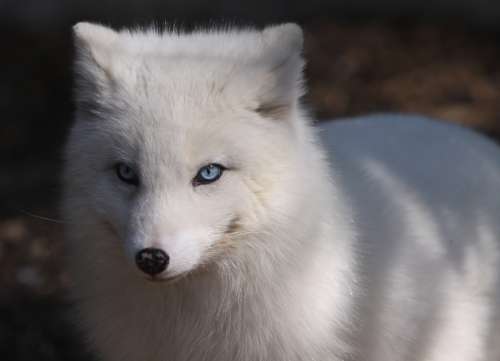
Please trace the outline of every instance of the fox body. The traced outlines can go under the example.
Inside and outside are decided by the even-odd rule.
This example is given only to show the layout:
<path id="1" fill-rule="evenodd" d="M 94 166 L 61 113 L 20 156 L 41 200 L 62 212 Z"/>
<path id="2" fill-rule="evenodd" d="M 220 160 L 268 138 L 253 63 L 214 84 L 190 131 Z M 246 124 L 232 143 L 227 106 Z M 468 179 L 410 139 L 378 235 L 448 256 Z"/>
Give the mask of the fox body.
<path id="1" fill-rule="evenodd" d="M 493 143 L 466 129 L 413 116 L 379 115 L 313 127 L 298 102 L 304 90 L 302 82 L 301 28 L 290 23 L 263 29 L 196 31 L 188 34 L 148 31 L 117 31 L 82 22 L 74 27 L 77 50 L 76 121 L 67 143 L 64 181 L 63 214 L 67 217 L 68 265 L 74 282 L 73 293 L 90 345 L 106 361 L 197 361 L 201 360 L 276 361 L 392 360 L 465 361 L 499 359 L 500 239 L 500 151 Z M 160 270 L 139 269 L 136 257 L 142 249 L 160 250 L 167 258 Z"/>

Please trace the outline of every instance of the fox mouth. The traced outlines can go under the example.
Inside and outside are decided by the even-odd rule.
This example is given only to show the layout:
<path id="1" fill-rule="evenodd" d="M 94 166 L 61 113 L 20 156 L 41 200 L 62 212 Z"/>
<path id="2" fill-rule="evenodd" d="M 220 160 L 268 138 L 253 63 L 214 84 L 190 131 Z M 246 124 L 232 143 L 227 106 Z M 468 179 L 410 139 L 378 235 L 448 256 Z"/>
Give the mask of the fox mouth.
<path id="1" fill-rule="evenodd" d="M 146 277 L 145 279 L 150 282 L 153 283 L 159 283 L 167 285 L 170 285 L 176 283 L 180 280 L 186 277 L 189 273 L 190 272 L 186 272 L 174 276 L 168 277 L 162 277 L 154 276 Z"/>

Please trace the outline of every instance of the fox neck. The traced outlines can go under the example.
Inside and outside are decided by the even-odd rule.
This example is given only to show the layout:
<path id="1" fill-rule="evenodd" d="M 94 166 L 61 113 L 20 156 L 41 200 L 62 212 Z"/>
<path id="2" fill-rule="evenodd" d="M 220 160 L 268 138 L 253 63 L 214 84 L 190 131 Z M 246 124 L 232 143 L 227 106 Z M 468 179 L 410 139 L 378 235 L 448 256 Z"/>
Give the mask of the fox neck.
<path id="1" fill-rule="evenodd" d="M 189 324 L 201 333 L 196 337 L 212 338 L 213 344 L 219 345 L 216 354 L 223 361 L 222 352 L 228 359 L 247 360 L 286 360 L 331 359 L 332 353 L 342 359 L 345 354 L 352 351 L 347 343 L 342 341 L 350 331 L 343 326 L 345 315 L 349 314 L 355 285 L 353 252 L 351 248 L 353 236 L 348 225 L 348 212 L 332 205 L 335 200 L 326 195 L 334 193 L 328 180 L 310 188 L 310 193 L 302 197 L 303 204 L 297 209 L 307 210 L 291 218 L 296 221 L 284 224 L 274 223 L 273 227 L 245 240 L 249 247 L 243 247 L 226 260 L 215 265 L 205 272 L 165 289 L 162 298 L 176 318 L 165 323 L 165 327 L 173 326 L 179 328 L 171 334 L 185 334 L 189 332 L 185 327 Z M 331 345 L 328 351 L 320 345 Z M 329 342 L 334 336 L 339 342 Z M 157 304 L 159 308 L 165 309 L 165 305 Z"/>

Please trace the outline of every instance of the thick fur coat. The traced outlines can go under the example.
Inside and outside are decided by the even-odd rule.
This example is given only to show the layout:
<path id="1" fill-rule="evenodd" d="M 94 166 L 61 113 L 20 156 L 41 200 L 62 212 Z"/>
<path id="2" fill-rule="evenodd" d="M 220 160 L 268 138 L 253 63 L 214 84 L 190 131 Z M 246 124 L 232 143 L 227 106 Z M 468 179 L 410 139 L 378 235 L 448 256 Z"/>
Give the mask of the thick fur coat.
<path id="1" fill-rule="evenodd" d="M 66 148 L 65 185 L 62 211 L 67 220 L 68 264 L 74 282 L 73 293 L 79 313 L 78 318 L 91 346 L 104 361 L 346 361 L 485 361 L 500 359 L 499 343 L 500 255 L 500 151 L 493 143 L 468 130 L 412 116 L 381 115 L 313 127 L 301 107 L 302 83 L 302 31 L 294 24 L 267 27 L 264 31 L 224 29 L 187 33 L 146 31 L 115 31 L 99 25 L 80 23 L 75 26 L 76 55 L 76 119 Z M 134 264 L 134 254 L 148 246 L 163 249 L 171 259 L 167 269 L 157 277 L 148 277 Z M 218 181 L 198 186 L 192 181 L 201 167 L 216 163 L 225 167 Z M 126 184 L 116 174 L 116 164 L 125 164 L 137 177 L 137 184 Z"/>

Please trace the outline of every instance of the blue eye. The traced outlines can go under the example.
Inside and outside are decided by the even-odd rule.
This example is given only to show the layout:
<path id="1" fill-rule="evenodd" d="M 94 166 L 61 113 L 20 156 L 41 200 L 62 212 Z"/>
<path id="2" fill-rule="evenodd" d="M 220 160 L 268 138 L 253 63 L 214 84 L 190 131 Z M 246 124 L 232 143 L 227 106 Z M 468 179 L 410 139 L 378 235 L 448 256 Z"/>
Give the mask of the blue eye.
<path id="1" fill-rule="evenodd" d="M 137 186 L 139 183 L 139 179 L 136 173 L 131 167 L 124 163 L 118 163 L 115 167 L 116 174 L 119 179 L 125 183 Z"/>
<path id="2" fill-rule="evenodd" d="M 222 174 L 225 169 L 224 167 L 218 164 L 213 163 L 205 166 L 200 169 L 197 174 L 193 180 L 193 185 L 197 186 L 214 182 L 220 178 Z"/>

